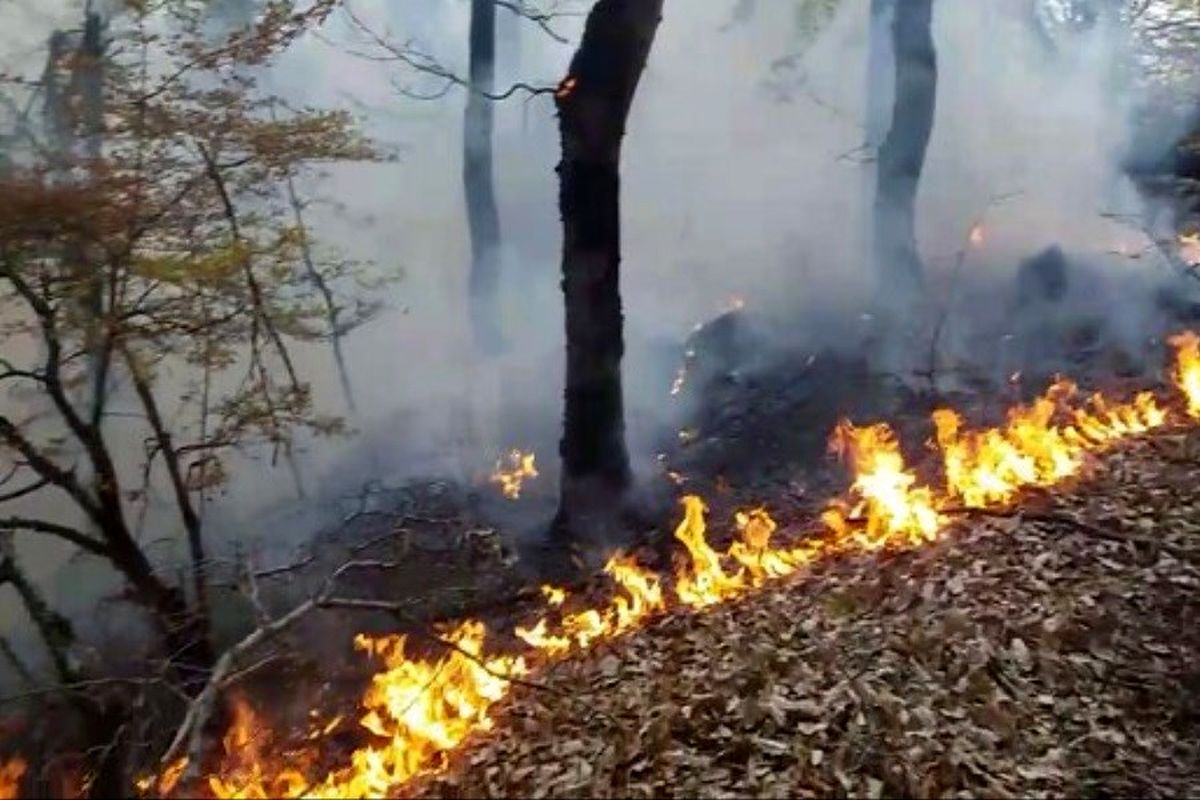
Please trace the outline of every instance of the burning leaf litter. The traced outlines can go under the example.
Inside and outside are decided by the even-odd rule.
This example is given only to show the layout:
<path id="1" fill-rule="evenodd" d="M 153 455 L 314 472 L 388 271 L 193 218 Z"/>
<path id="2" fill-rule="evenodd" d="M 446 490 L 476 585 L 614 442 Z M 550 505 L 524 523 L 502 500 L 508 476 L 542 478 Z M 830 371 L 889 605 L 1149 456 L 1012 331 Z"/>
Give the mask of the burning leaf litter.
<path id="1" fill-rule="evenodd" d="M 1195 734 L 1200 601 L 1200 495 L 1194 481 L 1180 478 L 1195 463 L 1183 446 L 1194 432 L 1172 432 L 1133 442 L 1113 453 L 1079 493 L 1056 493 L 1044 516 L 1086 520 L 1120 535 L 1130 535 L 1154 518 L 1164 547 L 1187 548 L 1188 560 L 1153 554 L 1156 546 L 1099 540 L 1065 523 L 985 516 L 940 542 L 887 558 L 822 559 L 798 581 L 769 583 L 748 602 L 723 603 L 702 614 L 660 616 L 601 656 L 566 660 L 540 677 L 544 690 L 516 687 L 502 722 L 513 735 L 478 737 L 457 754 L 448 770 L 419 779 L 404 790 L 411 797 L 1191 797 L 1200 789 L 1200 739 Z"/>
<path id="2" fill-rule="evenodd" d="M 858 428 L 847 421 L 836 428 L 830 445 L 848 464 L 855 479 L 847 495 L 831 503 L 823 518 L 824 530 L 794 545 L 773 545 L 776 524 L 762 508 L 740 513 L 736 519 L 739 538 L 722 554 L 706 541 L 705 504 L 695 495 L 683 498 L 684 516 L 675 533 L 691 557 L 680 564 L 670 585 L 628 556 L 617 554 L 604 567 L 618 589 L 604 606 L 573 609 L 564 591 L 546 586 L 547 613 L 514 632 L 531 650 L 524 654 L 489 654 L 483 623 L 467 620 L 444 634 L 450 651 L 439 660 L 409 657 L 404 636 L 358 637 L 357 646 L 384 665 L 364 695 L 359 723 L 374 739 L 353 753 L 348 764 L 317 778 L 312 776 L 318 745 L 270 754 L 245 746 L 229 748 L 209 779 L 207 788 L 216 797 L 360 797 L 385 795 L 417 777 L 442 771 L 451 753 L 471 734 L 492 729 L 491 709 L 534 668 L 638 628 L 672 608 L 708 609 L 835 556 L 889 548 L 909 551 L 942 538 L 956 509 L 1006 507 L 1026 488 L 1051 485 L 1080 472 L 1088 456 L 1119 441 L 1166 425 L 1170 417 L 1152 394 L 1142 394 L 1123 404 L 1096 395 L 1080 399 L 1074 386 L 1061 380 L 1031 405 L 1013 408 L 1004 426 L 980 431 L 966 430 L 954 412 L 940 411 L 934 417 L 946 481 L 941 489 L 922 483 L 904 461 L 895 434 L 884 424 Z M 1171 341 L 1179 353 L 1173 375 L 1193 417 L 1200 406 L 1200 338 L 1184 333 Z M 143 789 L 170 792 L 169 770 Z M 824 750 L 811 750 L 808 763 L 820 766 Z M 711 695 L 721 707 L 740 698 Z M 706 625 L 704 614 L 685 624 Z M 785 706 L 769 714 L 791 714 Z"/>

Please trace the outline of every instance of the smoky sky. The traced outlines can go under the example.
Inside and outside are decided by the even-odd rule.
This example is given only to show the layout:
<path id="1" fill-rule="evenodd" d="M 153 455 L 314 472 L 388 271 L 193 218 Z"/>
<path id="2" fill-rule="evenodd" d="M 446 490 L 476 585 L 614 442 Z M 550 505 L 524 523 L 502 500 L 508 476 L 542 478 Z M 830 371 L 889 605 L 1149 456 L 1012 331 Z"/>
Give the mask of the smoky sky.
<path id="1" fill-rule="evenodd" d="M 466 314 L 468 249 L 461 178 L 462 89 L 430 101 L 404 96 L 439 84 L 399 64 L 365 60 L 349 51 L 372 49 L 337 13 L 319 35 L 307 35 L 259 77 L 261 86 L 297 104 L 347 109 L 395 160 L 377 163 L 320 166 L 302 178 L 299 191 L 314 202 L 309 218 L 325 245 L 404 276 L 386 289 L 387 313 L 350 335 L 345 346 L 362 413 L 350 421 L 360 434 L 343 440 L 303 440 L 299 459 L 310 497 L 299 502 L 287 472 L 262 457 L 231 462 L 233 481 L 208 510 L 211 534 L 222 541 L 268 539 L 281 550 L 305 540 L 316 524 L 333 518 L 330 500 L 370 476 L 396 481 L 418 474 L 476 480 L 514 440 L 497 407 L 515 403 L 540 420 L 542 441 L 554 442 L 561 405 L 563 324 L 559 278 L 559 218 L 556 206 L 557 129 L 551 99 L 517 92 L 497 108 L 496 176 L 504 250 L 502 302 L 513 348 L 494 365 L 477 365 L 471 354 Z M 850 315 L 861 312 L 870 165 L 861 158 L 867 41 L 867 0 L 844 0 L 834 19 L 800 53 L 795 3 L 760 3 L 751 18 L 730 27 L 732 0 L 669 1 L 628 125 L 623 164 L 623 298 L 627 323 L 627 389 L 635 455 L 649 458 L 651 433 L 674 418 L 656 345 L 682 342 L 694 325 L 716 315 L 734 294 L 751 307 L 785 316 L 818 307 Z M 1102 30 L 1080 35 L 1053 57 L 1040 50 L 1020 1 L 937 0 L 934 33 L 939 62 L 937 114 L 917 210 L 919 246 L 932 271 L 946 268 L 974 220 L 997 194 L 1020 194 L 986 214 L 986 244 L 969 263 L 971 271 L 999 275 L 1013 271 L 1017 260 L 1050 244 L 1099 257 L 1124 243 L 1141 245 L 1144 234 L 1101 217 L 1104 212 L 1141 213 L 1140 201 L 1115 166 L 1128 139 L 1134 94 L 1116 66 L 1129 61 L 1124 42 Z M 465 74 L 469 3 L 459 0 L 353 0 L 352 9 L 374 31 L 422 49 L 457 74 Z M 79 17 L 78 4 L 8 0 L 0 6 L 0 64 L 11 70 L 39 71 L 48 32 Z M 516 80 L 552 87 L 566 70 L 573 48 L 501 12 L 500 86 Z M 328 348 L 305 345 L 296 354 L 323 410 L 345 414 Z M 62 548 L 25 543 L 23 549 L 36 576 L 52 582 L 64 563 Z M 539 451 L 541 491 L 552 492 L 554 450 Z M 179 532 L 167 505 L 156 515 L 154 535 L 169 538 Z M 575 43 L 583 17 L 556 19 L 554 29 Z M 1150 271 L 1146 264 L 1117 259 L 1111 269 Z M 474 416 L 478 437 L 464 438 L 464 414 Z M 135 460 L 138 438 L 118 444 Z M 586 2 L 563 3 L 563 10 L 586 11 Z"/>

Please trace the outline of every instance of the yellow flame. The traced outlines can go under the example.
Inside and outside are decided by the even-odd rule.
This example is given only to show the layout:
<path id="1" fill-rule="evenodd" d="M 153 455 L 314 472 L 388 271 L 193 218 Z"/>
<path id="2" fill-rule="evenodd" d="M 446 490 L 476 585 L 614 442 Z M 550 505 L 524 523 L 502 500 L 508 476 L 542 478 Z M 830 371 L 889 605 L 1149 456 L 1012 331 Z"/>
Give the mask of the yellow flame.
<path id="1" fill-rule="evenodd" d="M 718 603 L 741 592 L 745 588 L 744 573 L 740 571 L 731 575 L 724 572 L 720 557 L 708 544 L 705 538 L 706 529 L 705 514 L 708 508 L 698 496 L 690 495 L 683 498 L 684 517 L 675 532 L 675 538 L 684 544 L 691 557 L 691 563 L 681 566 L 675 576 L 675 592 L 682 603 L 695 608 L 701 608 Z"/>
<path id="2" fill-rule="evenodd" d="M 979 247 L 983 245 L 985 241 L 985 229 L 983 225 L 976 223 L 971 229 L 969 235 L 969 242 L 974 247 Z"/>
<path id="3" fill-rule="evenodd" d="M 506 469 L 504 459 L 499 459 L 491 476 L 491 481 L 499 485 L 505 497 L 512 500 L 519 499 L 524 481 L 538 477 L 538 472 L 535 465 L 535 453 L 524 453 L 519 450 L 514 449 L 507 455 L 508 465 Z"/>
<path id="4" fill-rule="evenodd" d="M 561 606 L 565 601 L 568 593 L 563 589 L 544 584 L 541 588 L 541 592 L 550 606 L 555 607 Z"/>
<path id="5" fill-rule="evenodd" d="M 851 497 L 834 502 L 821 518 L 840 539 L 848 539 L 868 551 L 904 541 L 915 544 L 934 538 L 946 520 L 936 511 L 932 490 L 917 484 L 917 478 L 906 466 L 894 433 L 886 424 L 877 424 L 860 429 L 844 419 L 836 428 L 830 442 L 830 449 L 846 461 L 855 477 L 850 490 Z"/>
<path id="6" fill-rule="evenodd" d="M 1176 349 L 1176 362 L 1172 372 L 1172 376 L 1177 386 L 1184 395 L 1188 415 L 1193 418 L 1200 418 L 1200 338 L 1193 331 L 1185 331 L 1169 339 L 1169 343 Z"/>
<path id="7" fill-rule="evenodd" d="M 969 430 L 960 416 L 946 409 L 934 413 L 935 446 L 942 459 L 943 484 L 923 484 L 905 462 L 894 432 L 885 425 L 857 427 L 845 420 L 835 430 L 829 446 L 848 463 L 853 479 L 848 494 L 832 502 L 823 517 L 827 528 L 793 546 L 775 544 L 778 525 L 762 507 L 736 513 L 737 539 L 722 553 L 706 541 L 705 503 L 698 496 L 683 497 L 684 516 L 675 533 L 690 557 L 676 569 L 671 601 L 659 576 L 625 555 L 614 556 L 604 568 L 617 590 L 598 606 L 573 608 L 565 590 L 543 586 L 547 611 L 514 634 L 531 649 L 524 655 L 487 653 L 483 623 L 468 620 L 441 635 L 440 652 L 424 658 L 411 653 L 403 636 L 357 638 L 357 646 L 385 664 L 363 697 L 361 723 L 371 741 L 353 753 L 348 764 L 308 783 L 303 776 L 315 774 L 317 746 L 280 756 L 265 752 L 271 740 L 248 707 L 235 711 L 224 758 L 207 787 L 217 797 L 367 797 L 391 794 L 414 776 L 445 767 L 448 754 L 472 733 L 492 728 L 491 709 L 533 665 L 579 651 L 634 628 L 671 607 L 705 608 L 790 574 L 828 553 L 918 546 L 940 535 L 954 507 L 1011 504 L 1023 488 L 1049 485 L 1078 472 L 1090 454 L 1120 440 L 1166 424 L 1169 414 L 1149 392 L 1119 403 L 1098 395 L 1081 399 L 1074 385 L 1060 380 L 1033 402 L 1013 409 L 1001 427 Z M 1200 338 L 1187 332 L 1171 339 L 1177 354 L 1172 374 L 1192 416 L 1200 413 Z M 171 765 L 155 787 L 160 793 L 177 778 L 183 766 Z"/>

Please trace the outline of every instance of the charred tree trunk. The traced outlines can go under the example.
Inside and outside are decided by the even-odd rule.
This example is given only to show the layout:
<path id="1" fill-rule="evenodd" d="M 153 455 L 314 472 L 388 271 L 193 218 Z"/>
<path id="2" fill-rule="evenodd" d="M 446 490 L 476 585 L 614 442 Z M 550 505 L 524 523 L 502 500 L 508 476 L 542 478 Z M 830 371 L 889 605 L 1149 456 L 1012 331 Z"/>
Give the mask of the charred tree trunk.
<path id="1" fill-rule="evenodd" d="M 892 28 L 892 44 L 895 62 L 895 87 L 891 126 L 879 150 L 874 208 L 874 257 L 877 277 L 882 293 L 909 302 L 920 296 L 924 282 L 923 267 L 917 248 L 915 232 L 915 200 L 934 121 L 937 80 L 936 54 L 931 29 L 933 0 L 904 0 L 896 4 Z"/>
<path id="2" fill-rule="evenodd" d="M 620 155 L 628 115 L 661 18 L 663 0 L 598 0 L 589 14 L 582 41 L 556 94 L 562 149 L 559 202 L 563 225 L 562 285 L 566 320 L 566 374 L 564 430 L 560 446 L 563 468 L 557 531 L 577 535 L 606 527 L 631 484 L 631 471 L 626 447 L 622 385 L 623 323 L 619 285 L 620 255 Z"/>
<path id="3" fill-rule="evenodd" d="M 471 248 L 471 263 L 469 279 L 469 295 L 472 324 L 477 350 L 493 356 L 502 349 L 499 313 L 500 229 L 493 174 L 494 107 L 489 95 L 494 92 L 496 61 L 496 6 L 494 0 L 471 0 L 471 16 L 469 38 L 469 88 L 464 120 L 463 149 L 463 180 Z"/>

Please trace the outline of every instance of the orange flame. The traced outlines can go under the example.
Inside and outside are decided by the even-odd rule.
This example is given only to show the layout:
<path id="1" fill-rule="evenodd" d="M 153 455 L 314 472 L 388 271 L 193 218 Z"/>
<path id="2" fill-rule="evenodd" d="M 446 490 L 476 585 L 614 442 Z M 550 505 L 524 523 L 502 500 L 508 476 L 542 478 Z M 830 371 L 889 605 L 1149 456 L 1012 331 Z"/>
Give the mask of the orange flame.
<path id="1" fill-rule="evenodd" d="M 903 539 L 914 545 L 934 538 L 946 520 L 937 512 L 932 491 L 927 487 L 917 485 L 917 478 L 906 466 L 893 430 L 883 423 L 859 429 L 845 419 L 836 427 L 829 448 L 847 462 L 855 476 L 851 489 L 851 501 L 836 500 L 821 518 L 840 539 L 849 539 L 865 550 L 874 550 Z"/>
<path id="2" fill-rule="evenodd" d="M 577 85 L 577 79 L 572 76 L 567 76 L 560 84 L 555 93 L 555 97 L 559 100 L 564 100 L 572 94 Z"/>
<path id="3" fill-rule="evenodd" d="M 535 478 L 539 475 L 535 465 L 535 453 L 523 453 L 519 450 L 514 449 L 508 455 L 508 468 L 505 468 L 504 459 L 499 459 L 491 476 L 491 481 L 499 485 L 505 497 L 511 500 L 519 499 L 524 480 Z"/>
<path id="4" fill-rule="evenodd" d="M 5 761 L 0 762 L 0 800 L 15 800 L 20 794 L 21 781 L 27 769 L 27 762 L 21 756 L 15 756 Z"/>
<path id="5" fill-rule="evenodd" d="M 705 537 L 706 530 L 705 515 L 708 509 L 699 497 L 690 495 L 683 498 L 684 518 L 675 531 L 675 537 L 686 546 L 692 560 L 677 571 L 675 578 L 675 591 L 681 601 L 686 605 L 696 608 L 701 608 L 715 604 L 738 594 L 745 589 L 744 573 L 740 571 L 731 575 L 724 572 L 720 557 L 708 544 Z"/>
<path id="6" fill-rule="evenodd" d="M 941 456 L 945 482 L 938 488 L 922 483 L 906 464 L 894 432 L 885 425 L 858 427 L 844 420 L 833 433 L 829 447 L 847 461 L 854 479 L 847 495 L 832 502 L 823 517 L 827 528 L 795 546 L 774 544 L 778 526 L 762 507 L 735 515 L 739 538 L 723 553 L 713 548 L 706 539 L 705 503 L 697 496 L 683 497 L 684 516 L 675 533 L 691 558 L 677 568 L 670 602 L 659 577 L 622 554 L 613 557 L 604 568 L 617 588 L 606 604 L 570 610 L 565 590 L 543 586 L 548 609 L 530 624 L 516 628 L 515 635 L 531 649 L 524 655 L 487 654 L 484 624 L 469 620 L 440 635 L 445 652 L 435 659 L 411 656 L 404 637 L 358 637 L 357 646 L 385 663 L 363 698 L 361 724 L 373 740 L 352 754 L 349 764 L 309 783 L 316 750 L 272 758 L 265 751 L 270 741 L 247 706 L 237 713 L 225 741 L 227 753 L 208 789 L 218 797 L 365 797 L 389 794 L 416 775 L 444 768 L 449 753 L 473 733 L 492 728 L 491 709 L 533 665 L 579 651 L 624 632 L 673 607 L 705 608 L 792 573 L 827 553 L 918 546 L 937 537 L 948 524 L 953 507 L 1010 504 L 1024 487 L 1049 485 L 1079 472 L 1090 453 L 1167 423 L 1168 413 L 1149 392 L 1121 404 L 1097 395 L 1080 400 L 1073 384 L 1059 380 L 1034 402 L 1013 409 L 1002 426 L 977 431 L 966 428 L 961 417 L 946 409 L 934 413 L 935 445 Z M 1192 416 L 1200 416 L 1200 338 L 1189 332 L 1171 339 L 1178 353 L 1172 374 Z M 177 777 L 182 768 L 174 765 L 159 780 L 160 792 L 173 769 Z"/>
<path id="7" fill-rule="evenodd" d="M 1169 343 L 1176 349 L 1176 363 L 1172 372 L 1172 376 L 1177 386 L 1184 395 L 1188 415 L 1194 419 L 1200 418 L 1200 338 L 1193 331 L 1186 331 L 1170 338 Z"/>

